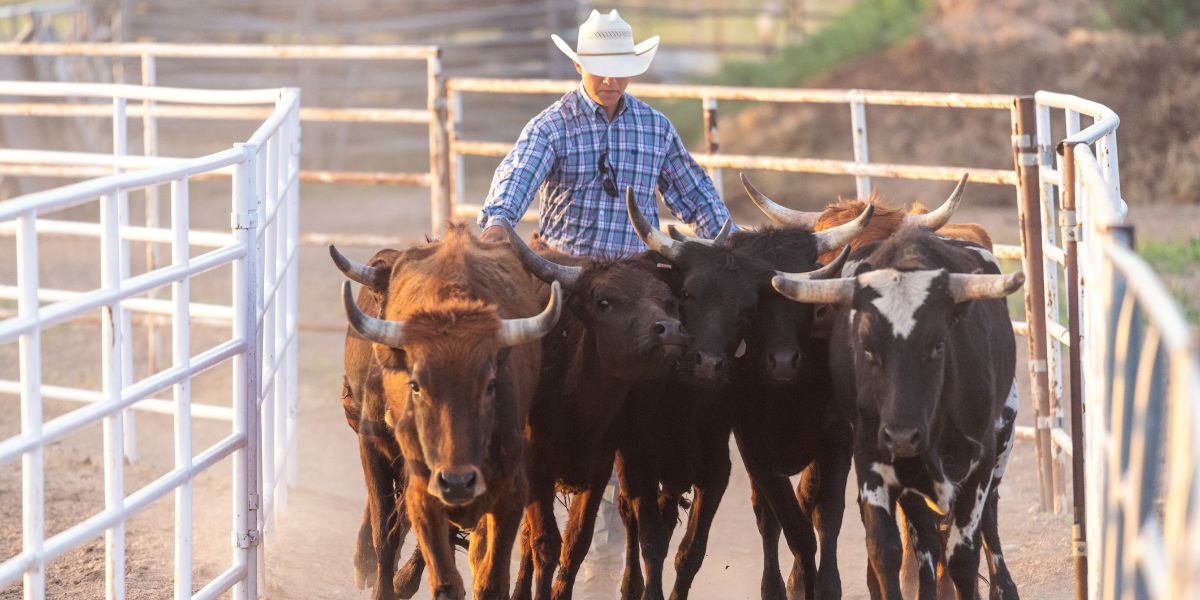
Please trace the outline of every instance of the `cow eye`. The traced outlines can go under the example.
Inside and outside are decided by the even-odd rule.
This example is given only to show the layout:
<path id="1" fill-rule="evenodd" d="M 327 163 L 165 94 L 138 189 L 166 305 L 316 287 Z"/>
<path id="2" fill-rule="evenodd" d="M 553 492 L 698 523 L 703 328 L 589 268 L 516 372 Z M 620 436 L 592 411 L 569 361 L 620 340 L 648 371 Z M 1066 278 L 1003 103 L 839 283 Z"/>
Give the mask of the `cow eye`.
<path id="1" fill-rule="evenodd" d="M 607 299 L 602 298 L 598 300 L 597 305 L 600 310 L 608 310 L 611 306 L 611 302 Z"/>
<path id="2" fill-rule="evenodd" d="M 866 359 L 869 363 L 874 365 L 878 365 L 880 361 L 877 354 L 874 350 L 868 348 L 864 348 L 864 354 Z"/>
<path id="3" fill-rule="evenodd" d="M 421 388 L 419 384 L 413 380 L 409 380 L 409 386 L 413 394 L 420 394 Z"/>
<path id="4" fill-rule="evenodd" d="M 931 358 L 935 358 L 939 357 L 943 353 L 944 347 L 944 342 L 939 341 L 932 346 L 929 353 Z"/>
<path id="5" fill-rule="evenodd" d="M 679 294 L 679 300 L 682 301 L 687 301 L 691 299 L 691 295 L 685 290 L 681 290 Z"/>
<path id="6" fill-rule="evenodd" d="M 487 385 L 486 392 L 489 394 L 494 394 L 496 388 L 497 382 L 495 378 L 492 378 Z"/>

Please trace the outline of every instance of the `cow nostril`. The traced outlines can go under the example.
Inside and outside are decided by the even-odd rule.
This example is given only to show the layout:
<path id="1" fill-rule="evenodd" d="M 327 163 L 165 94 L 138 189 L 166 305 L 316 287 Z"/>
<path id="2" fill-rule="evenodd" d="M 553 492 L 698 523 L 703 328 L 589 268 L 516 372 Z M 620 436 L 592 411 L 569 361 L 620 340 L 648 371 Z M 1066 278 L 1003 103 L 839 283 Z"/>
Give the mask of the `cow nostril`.
<path id="1" fill-rule="evenodd" d="M 800 358 L 799 354 L 798 353 L 794 353 L 791 357 L 790 363 L 793 367 L 798 366 Z"/>
<path id="2" fill-rule="evenodd" d="M 652 328 L 653 333 L 660 336 L 666 333 L 667 329 L 662 323 L 656 323 Z"/>
<path id="3" fill-rule="evenodd" d="M 696 365 L 701 365 L 703 362 L 703 356 L 698 353 L 694 355 L 694 361 Z"/>
<path id="4" fill-rule="evenodd" d="M 723 369 L 725 362 L 723 359 L 716 359 L 714 363 L 714 369 L 718 371 L 720 371 Z"/>
<path id="5" fill-rule="evenodd" d="M 465 488 L 473 486 L 477 474 L 473 471 L 468 471 L 464 473 L 449 473 L 445 472 L 439 473 L 438 478 L 440 485 L 444 491 L 448 491 L 454 488 Z"/>

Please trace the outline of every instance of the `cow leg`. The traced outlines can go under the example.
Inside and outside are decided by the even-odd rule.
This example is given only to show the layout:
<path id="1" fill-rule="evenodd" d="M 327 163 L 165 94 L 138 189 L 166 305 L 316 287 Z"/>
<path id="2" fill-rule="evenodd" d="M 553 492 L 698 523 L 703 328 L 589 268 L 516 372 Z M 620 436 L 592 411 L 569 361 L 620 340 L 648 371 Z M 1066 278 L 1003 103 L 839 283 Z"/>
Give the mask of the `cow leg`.
<path id="1" fill-rule="evenodd" d="M 675 559 L 676 577 L 671 600 L 685 600 L 695 576 L 702 565 L 713 520 L 728 484 L 731 470 L 728 441 L 729 433 L 727 429 L 723 438 L 719 436 L 714 440 L 718 444 L 709 455 L 702 481 L 695 486 L 695 495 L 689 515 L 687 530 L 679 546 Z"/>
<path id="2" fill-rule="evenodd" d="M 787 477 L 770 472 L 758 474 L 754 481 L 762 491 L 781 527 L 784 536 L 793 555 L 793 569 L 787 583 L 787 597 L 815 598 L 816 557 L 817 542 L 812 523 L 807 514 L 803 512 Z"/>
<path id="3" fill-rule="evenodd" d="M 1008 570 L 1002 551 L 998 528 L 998 510 L 999 486 L 1004 475 L 1012 449 L 1015 436 L 1015 420 L 1019 401 L 1015 379 L 1002 414 L 999 427 L 996 432 L 996 449 L 997 458 L 992 473 L 990 489 L 983 512 L 980 526 L 990 574 L 990 600 L 1013 600 L 1019 597 L 1016 586 Z"/>
<path id="4" fill-rule="evenodd" d="M 912 550 L 916 565 L 918 585 L 918 593 L 916 597 L 920 600 L 938 600 L 938 590 L 937 564 L 941 559 L 941 540 L 936 518 L 926 505 L 924 498 L 912 493 L 904 493 L 899 500 L 899 506 L 903 512 L 906 531 L 907 544 Z"/>
<path id="5" fill-rule="evenodd" d="M 878 464 L 870 453 L 856 451 L 854 463 L 859 485 L 859 500 L 865 532 L 866 546 L 869 564 L 868 585 L 873 599 L 902 600 L 899 579 L 902 553 L 902 544 L 895 520 L 894 510 L 896 493 L 898 489 L 886 483 L 881 475 L 871 468 Z M 874 439 L 856 439 L 856 448 L 869 448 L 875 445 Z M 863 429 L 876 430 L 859 426 L 860 436 L 868 437 L 861 433 Z"/>
<path id="6" fill-rule="evenodd" d="M 953 504 L 952 513 L 953 517 L 947 544 L 948 570 L 957 590 L 959 598 L 965 600 L 975 600 L 977 596 L 977 585 L 981 544 L 979 527 L 990 491 L 991 471 L 983 468 L 978 468 L 964 480 Z M 994 465 L 994 456 L 984 456 L 980 465 Z"/>
<path id="7" fill-rule="evenodd" d="M 810 515 L 819 538 L 820 552 L 820 563 L 817 574 L 815 599 L 822 600 L 841 599 L 842 589 L 837 561 L 838 541 L 845 511 L 845 490 L 851 465 L 852 443 L 852 432 L 848 423 L 840 423 L 827 439 L 826 447 L 815 463 L 811 465 L 804 471 L 798 490 L 798 498 L 804 513 Z"/>
<path id="8" fill-rule="evenodd" d="M 618 507 L 619 514 L 625 528 L 625 559 L 621 587 L 621 600 L 636 600 L 642 596 L 645 586 L 640 566 L 639 528 L 634 501 L 627 492 L 629 484 L 624 471 L 624 462 L 619 454 L 616 461 L 616 466 L 619 484 Z"/>
<path id="9" fill-rule="evenodd" d="M 533 558 L 533 553 L 529 523 L 528 519 L 523 518 L 518 539 L 518 545 L 520 552 L 520 560 L 512 594 L 510 600 L 532 600 Z"/>
<path id="10" fill-rule="evenodd" d="M 438 501 L 427 493 L 428 480 L 424 477 L 413 477 L 406 490 L 406 498 L 410 520 L 419 546 L 427 564 L 431 591 L 434 600 L 464 600 L 465 590 L 462 579 L 456 568 L 454 561 L 454 547 L 450 540 L 450 526 L 446 513 Z"/>
<path id="11" fill-rule="evenodd" d="M 360 455 L 368 492 L 368 508 L 373 546 L 375 551 L 376 568 L 375 589 L 373 595 L 374 600 L 390 600 L 394 598 L 393 580 L 397 553 L 399 549 L 395 533 L 396 506 L 394 480 L 391 468 L 386 459 L 367 435 L 359 435 L 359 442 Z"/>
<path id="12" fill-rule="evenodd" d="M 413 550 L 408 561 L 397 571 L 393 581 L 396 597 L 406 600 L 415 596 L 419 588 L 423 571 L 425 567 L 425 559 L 419 547 Z"/>
<path id="13" fill-rule="evenodd" d="M 354 576 L 356 587 L 360 590 L 373 586 L 375 582 L 373 577 L 375 569 L 375 563 L 376 559 L 372 531 L 371 507 L 369 499 L 364 506 L 363 516 L 356 543 L 356 550 L 354 560 Z"/>
<path id="14" fill-rule="evenodd" d="M 561 553 L 559 567 L 553 589 L 552 599 L 557 600 L 570 600 L 576 577 L 591 544 L 599 506 L 612 471 L 612 452 L 606 452 L 593 471 L 587 488 L 575 495 L 570 506 L 568 521 L 564 530 L 564 541 Z"/>
<path id="15" fill-rule="evenodd" d="M 514 496 L 504 497 L 498 502 L 499 506 L 485 518 L 488 523 L 485 540 L 480 540 L 479 545 L 486 545 L 487 550 L 480 561 L 478 569 L 474 570 L 476 576 L 473 599 L 482 600 L 502 600 L 508 596 L 510 580 L 510 567 L 512 548 L 522 521 L 521 494 Z"/>
<path id="16" fill-rule="evenodd" d="M 628 503 L 632 508 L 636 529 L 628 535 L 636 535 L 641 551 L 645 584 L 638 586 L 631 586 L 642 581 L 633 581 L 630 588 L 642 587 L 640 597 L 644 600 L 664 600 L 662 576 L 671 530 L 667 525 L 668 519 L 664 517 L 665 508 L 660 508 L 658 483 L 642 462 L 627 458 L 618 464 L 624 464 L 623 476 L 619 483 L 623 494 L 628 494 Z M 677 499 L 666 499 L 677 503 Z"/>
<path id="17" fill-rule="evenodd" d="M 538 600 L 548 600 L 551 596 L 554 572 L 561 551 L 562 541 L 554 515 L 554 487 L 551 483 L 534 485 L 531 489 L 533 496 L 525 508 L 525 519 L 529 527 L 529 537 L 534 570 L 534 598 Z"/>
<path id="18" fill-rule="evenodd" d="M 770 507 L 756 486 L 752 482 L 751 487 L 751 502 L 762 542 L 763 560 L 763 569 L 760 586 L 760 592 L 763 600 L 786 600 L 784 585 L 780 570 L 778 545 L 781 528 Z"/>

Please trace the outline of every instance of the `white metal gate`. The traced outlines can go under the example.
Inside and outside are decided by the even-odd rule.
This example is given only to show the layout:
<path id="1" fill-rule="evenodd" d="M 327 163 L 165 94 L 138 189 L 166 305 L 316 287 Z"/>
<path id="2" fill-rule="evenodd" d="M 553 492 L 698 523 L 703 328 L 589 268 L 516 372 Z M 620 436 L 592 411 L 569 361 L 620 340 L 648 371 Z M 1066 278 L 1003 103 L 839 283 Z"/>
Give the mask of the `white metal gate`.
<path id="1" fill-rule="evenodd" d="M 16 234 L 16 285 L 0 286 L 0 296 L 17 299 L 17 316 L 0 321 L 0 344 L 19 343 L 20 380 L 0 382 L 0 391 L 20 394 L 21 433 L 0 441 L 0 463 L 21 458 L 23 524 L 21 553 L 0 565 L 0 588 L 22 579 L 25 599 L 45 598 L 45 564 L 104 532 L 107 598 L 125 597 L 125 522 L 168 491 L 175 493 L 174 598 L 215 598 L 231 589 L 235 598 L 256 598 L 262 573 L 262 532 L 284 503 L 287 487 L 296 479 L 298 174 L 300 145 L 299 92 L 294 89 L 215 91 L 114 85 L 0 82 L 0 95 L 111 100 L 114 148 L 108 164 L 117 174 L 0 202 L 0 230 Z M 127 158 L 127 105 L 131 100 L 149 104 L 267 105 L 271 113 L 247 141 L 220 152 L 193 159 L 156 159 L 153 168 L 125 173 L 126 168 L 141 166 Z M 44 533 L 44 447 L 98 421 L 104 423 L 104 510 L 47 539 Z M 231 541 L 233 546 L 231 565 L 192 595 L 192 483 L 196 476 L 231 454 L 233 466 Z M 42 364 L 62 357 L 43 357 L 41 347 L 43 329 L 99 311 L 103 339 L 101 390 L 42 386 Z M 123 453 L 133 458 L 131 410 L 166 412 L 174 415 L 174 469 L 139 490 L 125 491 Z M 58 235 L 100 238 L 100 287 L 84 291 L 47 289 L 39 284 L 39 249 L 45 237 Z M 133 314 L 170 315 L 172 357 L 169 365 L 135 382 L 130 329 Z M 192 180 L 231 177 L 229 231 L 202 231 L 189 226 L 188 208 Z M 170 185 L 171 224 L 167 228 L 130 226 L 129 192 Z M 228 360 L 234 369 L 229 407 L 192 403 L 191 382 L 196 376 Z M 197 276 L 225 265 L 232 268 L 228 303 L 200 304 L 189 301 L 190 284 Z M 131 276 L 130 241 L 170 245 L 171 262 Z M 193 418 L 217 418 L 232 423 L 228 436 L 194 455 L 192 449 Z M 10 162 L 95 165 L 95 155 L 4 150 Z M 193 321 L 225 323 L 223 341 L 197 354 L 189 348 Z M 79 401 L 86 405 L 48 421 L 43 418 L 43 399 Z M 55 214 L 86 205 L 99 208 L 98 223 L 55 218 Z M 170 300 L 143 296 L 169 285 Z M 155 397 L 170 389 L 171 400 Z"/>

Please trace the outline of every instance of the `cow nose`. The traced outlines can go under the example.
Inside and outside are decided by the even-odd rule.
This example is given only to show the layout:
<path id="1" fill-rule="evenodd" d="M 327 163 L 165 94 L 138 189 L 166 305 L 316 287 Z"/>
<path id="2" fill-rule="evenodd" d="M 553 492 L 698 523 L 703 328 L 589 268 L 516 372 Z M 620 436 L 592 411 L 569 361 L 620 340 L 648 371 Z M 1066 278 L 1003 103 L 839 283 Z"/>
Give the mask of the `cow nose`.
<path id="1" fill-rule="evenodd" d="M 703 380 L 715 380 L 724 371 L 725 363 L 723 357 L 713 355 L 703 352 L 697 352 L 693 354 L 694 366 L 694 372 L 697 378 Z"/>
<path id="2" fill-rule="evenodd" d="M 444 470 L 437 472 L 436 481 L 441 498 L 446 502 L 451 504 L 468 502 L 476 497 L 476 483 L 478 479 L 477 469 L 468 469 Z"/>
<path id="3" fill-rule="evenodd" d="M 686 345 L 686 334 L 682 325 L 678 320 L 670 319 L 665 319 L 656 322 L 652 327 L 652 331 L 658 338 L 660 344 L 675 345 Z"/>
<path id="4" fill-rule="evenodd" d="M 768 371 L 771 377 L 778 381 L 788 381 L 795 377 L 799 367 L 800 361 L 800 355 L 798 351 L 790 349 L 775 351 L 767 356 Z"/>
<path id="5" fill-rule="evenodd" d="M 882 447 L 897 457 L 909 457 L 917 455 L 921 450 L 923 438 L 919 429 L 914 427 L 910 428 L 895 427 L 884 425 L 880 430 L 880 443 Z"/>

